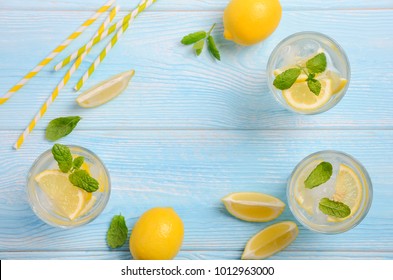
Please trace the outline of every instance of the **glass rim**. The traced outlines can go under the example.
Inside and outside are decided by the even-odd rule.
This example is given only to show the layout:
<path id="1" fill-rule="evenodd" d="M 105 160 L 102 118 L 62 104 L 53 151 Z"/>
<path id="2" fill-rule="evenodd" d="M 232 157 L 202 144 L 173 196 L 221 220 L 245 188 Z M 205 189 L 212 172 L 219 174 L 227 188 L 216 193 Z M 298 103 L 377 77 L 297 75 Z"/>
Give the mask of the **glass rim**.
<path id="1" fill-rule="evenodd" d="M 296 220 L 300 223 L 306 228 L 312 231 L 319 233 L 331 235 L 343 233 L 352 229 L 358 225 L 367 215 L 371 207 L 373 199 L 373 187 L 372 182 L 367 170 L 362 163 L 357 160 L 356 158 L 349 154 L 341 151 L 335 150 L 320 150 L 322 151 L 315 152 L 303 158 L 294 168 L 289 177 L 287 181 L 286 196 L 290 210 Z M 291 197 L 292 191 L 294 189 L 292 182 L 294 175 L 303 164 L 313 157 L 320 155 L 321 154 L 331 154 L 340 155 L 348 158 L 352 161 L 359 166 L 359 171 L 363 173 L 366 186 L 362 181 L 362 189 L 368 191 L 368 197 L 360 208 L 362 208 L 362 213 L 351 223 L 346 227 L 344 227 L 335 231 L 326 231 L 322 229 L 310 226 L 311 225 L 307 223 L 296 213 L 299 211 L 295 211 L 294 207 L 296 203 L 294 196 Z"/>
<path id="2" fill-rule="evenodd" d="M 351 68 L 350 64 L 349 59 L 345 51 L 342 47 L 336 40 L 329 36 L 323 33 L 315 31 L 300 31 L 302 32 L 297 32 L 290 35 L 281 40 L 273 49 L 270 55 L 267 63 L 266 72 L 267 82 L 269 90 L 273 96 L 276 101 L 282 106 L 288 110 L 297 114 L 304 115 L 313 115 L 322 113 L 327 111 L 333 108 L 340 102 L 347 92 L 350 84 L 351 78 Z M 277 53 L 286 42 L 294 38 L 307 35 L 311 36 L 320 37 L 329 41 L 336 47 L 340 56 L 342 56 L 345 66 L 347 74 L 347 82 L 344 88 L 340 92 L 335 99 L 334 102 L 327 106 L 329 102 L 315 111 L 311 111 L 309 112 L 297 110 L 293 108 L 288 104 L 277 97 L 276 89 L 273 86 L 273 82 L 270 74 L 273 70 L 273 59 L 275 59 Z"/>
<path id="3" fill-rule="evenodd" d="M 95 202 L 102 205 L 94 211 L 89 214 L 89 216 L 92 215 L 92 217 L 87 219 L 86 220 L 76 224 L 69 224 L 63 225 L 50 221 L 43 216 L 39 213 L 37 207 L 33 203 L 33 198 L 34 192 L 29 185 L 29 181 L 30 181 L 33 174 L 34 169 L 38 163 L 51 153 L 51 149 L 46 150 L 39 155 L 34 161 L 30 168 L 26 177 L 26 185 L 25 189 L 27 193 L 28 202 L 35 215 L 42 221 L 47 224 L 58 228 L 69 229 L 78 227 L 87 224 L 91 222 L 99 216 L 99 214 L 103 212 L 109 200 L 111 193 L 111 181 L 109 172 L 103 161 L 101 159 L 97 154 L 86 148 L 78 145 L 64 145 L 71 149 L 78 149 L 93 157 L 102 167 L 107 179 L 107 190 L 103 193 L 105 193 L 104 197 L 100 200 Z"/>

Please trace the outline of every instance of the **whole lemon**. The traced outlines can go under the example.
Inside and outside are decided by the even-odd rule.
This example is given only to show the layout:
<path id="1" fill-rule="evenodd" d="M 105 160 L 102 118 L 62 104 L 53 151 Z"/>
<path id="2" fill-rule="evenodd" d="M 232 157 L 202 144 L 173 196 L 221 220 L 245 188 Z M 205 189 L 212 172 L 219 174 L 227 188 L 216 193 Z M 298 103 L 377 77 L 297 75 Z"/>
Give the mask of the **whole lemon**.
<path id="1" fill-rule="evenodd" d="M 265 39 L 272 34 L 279 24 L 282 13 L 282 9 L 279 0 L 232 0 L 225 9 L 223 18 L 224 22 L 224 36 L 227 40 L 231 40 L 241 45 L 249 46 L 250 45 L 255 44 Z"/>
<path id="2" fill-rule="evenodd" d="M 172 208 L 153 208 L 145 212 L 136 223 L 132 231 L 129 245 L 130 251 L 134 259 L 141 260 L 169 260 L 174 258 L 177 254 L 181 247 L 184 235 L 184 228 L 182 220 Z"/>

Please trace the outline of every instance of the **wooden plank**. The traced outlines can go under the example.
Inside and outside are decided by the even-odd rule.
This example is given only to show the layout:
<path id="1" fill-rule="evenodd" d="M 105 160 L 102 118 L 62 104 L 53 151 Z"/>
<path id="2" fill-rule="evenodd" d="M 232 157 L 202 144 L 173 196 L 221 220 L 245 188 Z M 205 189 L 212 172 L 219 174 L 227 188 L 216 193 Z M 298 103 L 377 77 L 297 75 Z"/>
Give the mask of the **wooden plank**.
<path id="1" fill-rule="evenodd" d="M 316 128 L 331 129 L 391 129 L 393 124 L 393 75 L 386 70 L 393 66 L 391 27 L 393 23 L 393 10 L 344 11 L 319 11 L 285 12 L 281 25 L 271 38 L 259 45 L 247 48 L 234 45 L 221 37 L 223 25 L 219 24 L 215 34 L 222 53 L 222 62 L 215 63 L 206 51 L 199 59 L 193 55 L 191 49 L 180 45 L 179 41 L 183 35 L 198 29 L 208 28 L 213 22 L 221 22 L 221 12 L 205 12 L 202 19 L 199 12 L 179 13 L 171 12 L 144 14 L 139 17 L 134 26 L 111 52 L 87 84 L 84 90 L 96 83 L 118 73 L 133 68 L 137 71 L 130 87 L 115 101 L 94 110 L 82 110 L 75 105 L 72 87 L 104 45 L 100 45 L 86 61 L 38 126 L 42 130 L 51 119 L 64 115 L 80 115 L 85 118 L 80 124 L 79 129 L 292 129 L 312 129 Z M 329 112 L 316 116 L 302 116 L 291 113 L 278 105 L 267 88 L 265 69 L 269 55 L 278 42 L 292 33 L 310 29 L 310 22 L 314 22 L 311 29 L 330 35 L 343 45 L 349 56 L 352 68 L 352 79 L 349 91 L 340 104 Z M 59 42 L 78 26 L 81 21 L 88 16 L 89 12 L 2 11 L 0 15 L 0 41 L 2 48 L 2 62 L 0 66 L 0 92 L 5 92 L 27 72 Z M 1 107 L 0 116 L 0 129 L 7 130 L 14 129 L 23 130 L 65 72 L 55 73 L 48 67 L 10 100 Z M 67 53 L 90 37 L 93 29 L 73 45 Z M 359 33 L 364 39 L 359 43 Z"/>
<path id="2" fill-rule="evenodd" d="M 393 4 L 391 0 L 380 0 L 376 1 L 370 0 L 357 1 L 353 0 L 348 0 L 344 1 L 338 0 L 325 1 L 321 0 L 307 0 L 303 1 L 281 0 L 280 2 L 284 10 L 307 10 L 311 9 L 315 10 L 338 9 L 348 9 L 353 8 L 357 9 L 376 8 L 392 8 Z M 1 3 L 1 8 L 11 10 L 46 10 L 50 11 L 55 10 L 94 10 L 106 1 L 103 0 L 99 1 L 93 0 L 86 0 L 82 2 L 75 0 L 60 1 L 40 0 L 27 1 L 19 0 L 15 0 L 11 1 L 2 1 L 5 3 Z M 210 10 L 223 11 L 229 1 L 230 0 L 194 0 L 190 1 L 172 0 L 158 0 L 151 10 L 158 11 L 176 10 L 174 11 Z M 122 9 L 130 9 L 136 6 L 139 1 L 117 0 Z"/>
<path id="3" fill-rule="evenodd" d="M 56 251 L 26 252 L 8 252 L 4 253 L 0 252 L 0 259 L 5 260 L 61 260 L 129 260 L 131 256 L 128 250 L 107 250 L 105 251 L 70 251 L 60 252 Z M 379 260 L 393 259 L 393 253 L 369 251 L 365 252 L 331 252 L 309 251 L 305 250 L 301 251 L 291 251 L 288 249 L 269 258 L 269 260 L 353 260 L 367 260 L 371 259 L 376 260 L 381 259 Z M 235 260 L 240 258 L 242 251 L 181 251 L 176 257 L 177 260 Z"/>
<path id="4" fill-rule="evenodd" d="M 217 251 L 217 258 L 226 256 L 221 251 L 241 251 L 249 238 L 268 224 L 242 222 L 228 215 L 219 199 L 234 191 L 256 191 L 268 193 L 286 201 L 285 194 L 286 181 L 293 168 L 303 157 L 318 150 L 333 149 L 345 151 L 359 159 L 368 169 L 374 185 L 374 203 L 366 219 L 356 228 L 346 233 L 337 235 L 325 235 L 314 233 L 300 226 L 300 235 L 288 250 L 300 252 L 309 251 L 331 252 L 334 259 L 334 252 L 371 252 L 375 252 L 375 257 L 388 256 L 393 253 L 393 227 L 391 202 L 393 198 L 391 184 L 393 177 L 390 161 L 392 157 L 393 131 L 267 131 L 81 131 L 75 132 L 62 142 L 85 146 L 98 154 L 106 164 L 110 172 L 113 186 L 111 198 L 104 212 L 96 220 L 85 226 L 67 231 L 51 227 L 38 220 L 30 209 L 25 194 L 25 177 L 31 164 L 38 155 L 51 146 L 38 133 L 34 134 L 26 146 L 17 153 L 9 148 L 17 133 L 13 131 L 1 131 L 0 166 L 2 173 L 0 180 L 0 251 L 7 256 L 6 252 L 47 251 L 106 251 L 105 234 L 112 215 L 120 213 L 126 216 L 130 229 L 143 211 L 156 206 L 173 206 L 184 221 L 186 230 L 183 251 Z M 295 219 L 287 208 L 277 221 Z"/>

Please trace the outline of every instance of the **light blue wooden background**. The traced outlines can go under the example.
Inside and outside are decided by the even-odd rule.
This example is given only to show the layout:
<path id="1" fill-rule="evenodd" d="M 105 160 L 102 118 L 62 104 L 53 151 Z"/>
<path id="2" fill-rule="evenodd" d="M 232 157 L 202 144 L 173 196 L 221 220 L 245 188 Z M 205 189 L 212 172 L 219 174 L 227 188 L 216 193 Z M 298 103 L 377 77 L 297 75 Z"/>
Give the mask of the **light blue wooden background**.
<path id="1" fill-rule="evenodd" d="M 257 191 L 271 194 L 285 200 L 286 180 L 295 165 L 308 154 L 325 149 L 336 149 L 352 154 L 367 167 L 374 185 L 374 201 L 368 216 L 358 227 L 346 233 L 332 236 L 313 233 L 300 226 L 299 236 L 291 246 L 271 259 L 393 259 L 393 30 L 393 1 L 354 0 L 304 1 L 282 0 L 283 16 L 280 26 L 271 37 L 259 45 L 245 48 L 223 40 L 222 14 L 228 0 L 159 0 L 153 7 L 140 16 L 88 82 L 84 89 L 115 74 L 132 68 L 137 71 L 131 85 L 119 98 L 100 108 L 89 110 L 76 107 L 72 87 L 104 45 L 97 46 L 29 138 L 20 151 L 11 150 L 13 143 L 64 74 L 52 72 L 52 63 L 0 109 L 0 259 L 129 259 L 128 245 L 116 250 L 109 250 L 104 239 L 112 215 L 123 213 L 130 228 L 141 213 L 153 206 L 173 206 L 185 222 L 185 240 L 178 259 L 239 259 L 248 239 L 269 224 L 243 222 L 228 215 L 220 202 L 221 197 L 234 191 Z M 67 115 L 81 115 L 83 119 L 75 131 L 60 142 L 85 146 L 98 154 L 109 168 L 113 185 L 112 196 L 103 214 L 90 224 L 77 229 L 63 230 L 47 226 L 35 216 L 28 205 L 25 190 L 26 173 L 36 157 L 53 145 L 44 139 L 44 130 L 50 119 Z M 270 53 L 277 43 L 290 34 L 304 30 L 320 31 L 336 39 L 347 52 L 352 66 L 352 81 L 347 95 L 333 110 L 317 116 L 299 116 L 284 110 L 274 100 L 267 89 L 265 67 Z M 51 0 L 0 0 L 0 93 L 4 93 L 105 1 Z M 201 29 L 208 29 L 214 22 L 219 23 L 214 33 L 222 54 L 222 62 L 216 63 L 206 52 L 196 59 L 189 48 L 181 46 L 179 42 L 183 35 Z M 63 57 L 91 37 L 99 22 L 64 52 Z M 136 0 L 121 0 L 122 15 L 137 4 Z M 279 220 L 295 220 L 287 208 Z"/>

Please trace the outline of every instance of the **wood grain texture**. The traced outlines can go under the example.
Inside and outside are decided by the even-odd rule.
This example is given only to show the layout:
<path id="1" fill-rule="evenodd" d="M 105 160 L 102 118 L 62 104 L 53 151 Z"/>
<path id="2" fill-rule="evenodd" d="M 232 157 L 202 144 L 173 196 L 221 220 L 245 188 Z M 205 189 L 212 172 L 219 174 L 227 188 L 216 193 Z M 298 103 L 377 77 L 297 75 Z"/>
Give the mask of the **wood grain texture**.
<path id="1" fill-rule="evenodd" d="M 294 166 L 308 154 L 325 149 L 341 150 L 358 158 L 367 168 L 373 181 L 374 195 L 373 205 L 366 219 L 356 228 L 346 233 L 332 236 L 313 233 L 301 227 L 297 241 L 271 259 L 393 259 L 393 188 L 393 170 L 391 162 L 393 155 L 393 33 L 393 0 L 299 1 L 281 0 L 284 12 L 280 26 L 272 36 L 258 46 L 244 48 L 223 40 L 222 12 L 229 0 L 159 0 L 152 8 L 140 16 L 88 82 L 83 90 L 115 74 L 132 68 L 136 70 L 131 86 L 113 102 L 92 110 L 85 110 L 76 106 L 73 85 L 106 43 L 97 45 L 20 151 L 13 151 L 11 146 L 66 71 L 55 73 L 51 70 L 60 56 L 8 102 L 0 107 L 0 259 L 130 259 L 126 244 L 118 250 L 109 250 L 105 242 L 105 234 L 112 216 L 119 213 L 125 215 L 130 229 L 141 213 L 154 206 L 172 205 L 183 219 L 186 227 L 185 241 L 178 259 L 238 259 L 248 239 L 269 224 L 243 222 L 230 216 L 219 201 L 225 194 L 237 191 L 258 191 L 272 194 L 286 201 L 285 193 L 286 181 Z M 30 209 L 25 192 L 26 175 L 33 161 L 53 144 L 44 139 L 43 131 L 50 119 L 67 115 L 79 115 L 84 118 L 73 133 L 59 142 L 84 146 L 98 154 L 110 170 L 113 190 L 110 201 L 102 215 L 86 226 L 66 231 L 48 226 L 39 220 Z M 348 93 L 338 106 L 326 113 L 315 116 L 299 116 L 285 110 L 276 103 L 267 89 L 265 67 L 271 51 L 286 36 L 305 30 L 319 31 L 336 39 L 346 51 L 351 62 L 352 80 Z M 0 0 L 0 93 L 4 93 L 59 43 L 79 26 L 104 1 Z M 197 59 L 188 48 L 178 43 L 184 34 L 209 27 L 215 22 L 219 23 L 214 33 L 222 54 L 222 62 L 216 63 L 206 52 Z M 100 22 L 97 22 L 61 56 L 64 57 L 91 37 Z M 137 4 L 137 0 L 118 0 L 122 11 L 119 18 Z M 287 208 L 277 221 L 295 220 Z"/>
<path id="2" fill-rule="evenodd" d="M 51 145 L 37 135 L 32 136 L 27 148 L 16 153 L 2 145 L 0 152 L 3 156 L 0 168 L 5 174 L 0 183 L 0 249 L 6 257 L 8 252 L 33 251 L 47 252 L 58 251 L 110 251 L 105 242 L 106 231 L 112 215 L 123 213 L 127 218 L 127 224 L 131 229 L 138 216 L 150 207 L 171 205 L 184 220 L 186 230 L 183 251 L 209 251 L 218 258 L 229 258 L 234 255 L 221 255 L 221 251 L 235 251 L 239 254 L 250 237 L 271 223 L 248 223 L 229 216 L 219 199 L 233 191 L 257 191 L 271 194 L 285 201 L 285 191 L 286 181 L 294 166 L 306 155 L 322 149 L 333 149 L 346 151 L 360 160 L 368 169 L 374 185 L 374 201 L 368 216 L 358 227 L 346 233 L 332 236 L 313 233 L 300 226 L 300 235 L 289 248 L 277 257 L 285 259 L 306 257 L 306 252 L 310 251 L 312 256 L 324 251 L 320 258 L 340 258 L 351 252 L 368 252 L 361 258 L 374 253 L 377 258 L 393 258 L 393 210 L 389 206 L 393 196 L 391 185 L 393 174 L 389 159 L 393 157 L 392 140 L 379 143 L 380 139 L 393 139 L 393 131 L 189 131 L 150 131 L 116 132 L 116 136 L 106 131 L 90 133 L 84 131 L 72 134 L 66 142 L 89 147 L 102 158 L 110 172 L 113 186 L 111 198 L 104 212 L 93 222 L 80 228 L 65 231 L 51 227 L 38 220 L 30 209 L 25 194 L 25 174 L 36 157 Z M 277 221 L 295 219 L 287 208 Z M 2 132 L 0 136 L 12 136 L 16 132 Z M 342 254 L 334 255 L 334 252 L 347 252 Z M 96 257 L 104 257 L 102 252 Z"/>
<path id="3" fill-rule="evenodd" d="M 393 8 L 393 4 L 391 0 L 364 0 L 360 1 L 352 0 L 332 0 L 328 1 L 318 0 L 306 0 L 302 1 L 284 0 L 279 0 L 284 10 L 308 10 L 312 9 L 316 10 L 333 9 L 348 9 L 353 8 L 358 9 Z M 16 0 L 9 1 L 5 0 L 0 0 L 0 8 L 14 10 L 46 10 L 50 11 L 55 10 L 94 10 L 105 2 L 104 0 L 86 0 L 82 1 L 74 0 L 61 1 L 45 0 L 36 0 L 32 1 Z M 228 0 L 158 0 L 156 4 L 150 9 L 154 11 L 188 11 L 197 10 L 199 11 L 214 10 L 222 11 L 230 1 Z M 124 9 L 130 9 L 136 6 L 139 0 L 117 0 L 117 3 Z"/>
<path id="4" fill-rule="evenodd" d="M 222 25 L 218 26 L 216 34 L 223 58 L 221 63 L 215 63 L 206 51 L 199 59 L 193 55 L 191 49 L 180 45 L 179 41 L 184 34 L 208 27 L 214 22 L 220 22 L 221 13 L 205 12 L 202 19 L 196 20 L 200 14 L 174 12 L 146 14 L 141 15 L 130 30 L 112 51 L 87 83 L 84 90 L 98 82 L 131 68 L 137 70 L 131 86 L 115 101 L 94 110 L 82 110 L 75 105 L 72 87 L 104 45 L 99 45 L 82 65 L 80 71 L 73 77 L 37 128 L 43 129 L 51 119 L 65 115 L 76 114 L 84 117 L 78 129 L 271 129 L 310 129 L 314 128 L 335 129 L 342 128 L 391 129 L 393 122 L 393 76 L 390 70 L 393 66 L 393 38 L 388 35 L 393 24 L 393 10 L 376 10 L 372 11 L 319 11 L 285 12 L 280 26 L 271 38 L 259 45 L 247 48 L 236 46 L 221 37 Z M 310 29 L 310 22 L 314 22 L 312 30 L 323 32 L 337 40 L 347 52 L 352 65 L 352 79 L 349 91 L 342 101 L 327 113 L 312 117 L 296 115 L 284 109 L 276 102 L 267 88 L 265 71 L 267 60 L 272 50 L 280 40 L 293 33 Z M 18 11 L 14 12 L 0 12 L 0 25 L 5 27 L 0 30 L 0 45 L 2 56 L 0 83 L 0 92 L 5 92 L 29 70 L 84 19 L 88 16 L 88 12 L 38 12 Z M 0 123 L 0 129 L 23 129 L 65 73 L 53 73 L 52 69 L 57 59 L 0 109 L 0 119 L 7 120 Z M 86 33 L 81 40 L 77 40 L 65 55 L 86 40 L 92 34 Z M 358 38 L 363 38 L 360 44 Z"/>
<path id="5" fill-rule="evenodd" d="M 0 251 L 0 259 L 15 260 L 90 260 L 129 260 L 131 256 L 128 250 L 120 249 L 119 250 L 107 251 L 67 251 L 63 252 L 51 251 L 41 252 L 37 251 L 27 252 L 7 252 L 7 254 L 2 254 Z M 295 251 L 291 251 L 289 247 L 285 252 L 281 252 L 269 258 L 269 260 L 281 260 L 285 259 L 298 260 L 367 260 L 371 259 L 376 260 L 382 260 L 391 259 L 391 254 L 382 252 L 330 252 L 308 251 L 305 250 L 301 252 Z M 182 251 L 174 258 L 177 260 L 234 260 L 239 259 L 243 251 Z M 6 255 L 6 258 L 1 257 Z"/>

